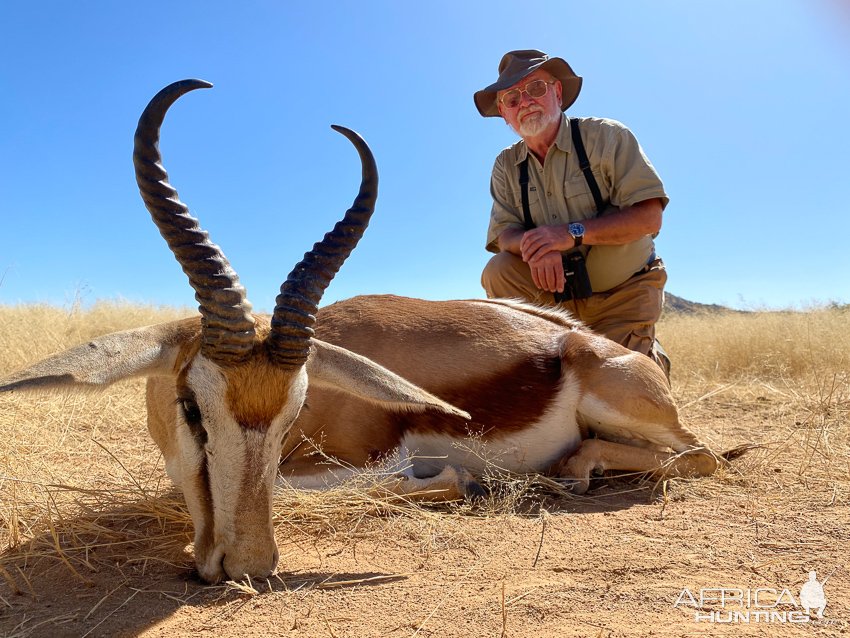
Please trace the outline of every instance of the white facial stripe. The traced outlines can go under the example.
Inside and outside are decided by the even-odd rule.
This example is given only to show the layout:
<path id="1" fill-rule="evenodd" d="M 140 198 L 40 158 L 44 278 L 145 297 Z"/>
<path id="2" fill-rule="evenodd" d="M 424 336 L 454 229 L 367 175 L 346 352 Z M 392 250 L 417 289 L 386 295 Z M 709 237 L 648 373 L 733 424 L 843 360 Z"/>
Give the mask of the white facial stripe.
<path id="1" fill-rule="evenodd" d="M 175 423 L 179 424 L 174 431 L 174 439 L 176 443 L 176 453 L 165 459 L 166 472 L 173 483 L 185 492 L 189 487 L 186 483 L 192 483 L 189 479 L 197 474 L 203 459 L 203 452 L 198 446 L 197 440 L 188 427 L 182 425 L 184 419 L 181 407 L 175 404 L 174 409 L 176 413 Z"/>
<path id="2" fill-rule="evenodd" d="M 235 511 L 241 489 L 243 470 L 246 458 L 246 448 L 241 429 L 228 410 L 224 398 L 226 394 L 226 382 L 218 366 L 199 354 L 195 359 L 187 375 L 187 382 L 194 392 L 208 437 L 206 448 L 209 482 L 213 506 L 216 545 L 221 542 L 229 543 L 235 536 Z"/>
<path id="3" fill-rule="evenodd" d="M 298 373 L 293 377 L 291 385 L 288 392 L 289 400 L 283 407 L 281 411 L 272 422 L 272 429 L 277 429 L 282 430 L 281 435 L 281 441 L 284 434 L 287 434 L 292 423 L 294 422 L 303 406 L 307 394 L 308 380 L 306 369 L 303 366 Z"/>

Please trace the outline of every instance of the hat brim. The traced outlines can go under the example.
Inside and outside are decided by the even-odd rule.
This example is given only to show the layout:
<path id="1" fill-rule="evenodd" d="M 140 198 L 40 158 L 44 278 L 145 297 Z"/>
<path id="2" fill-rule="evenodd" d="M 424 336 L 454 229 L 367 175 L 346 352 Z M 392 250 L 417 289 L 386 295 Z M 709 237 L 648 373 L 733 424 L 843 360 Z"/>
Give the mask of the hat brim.
<path id="1" fill-rule="evenodd" d="M 561 111 L 565 110 L 575 102 L 580 92 L 582 84 L 582 77 L 576 75 L 566 61 L 561 58 L 554 57 L 530 68 L 523 70 L 522 74 L 514 76 L 501 77 L 494 83 L 474 94 L 475 104 L 480 114 L 484 117 L 500 117 L 496 98 L 498 91 L 507 89 L 537 70 L 541 69 L 548 72 L 560 81 L 562 88 Z"/>

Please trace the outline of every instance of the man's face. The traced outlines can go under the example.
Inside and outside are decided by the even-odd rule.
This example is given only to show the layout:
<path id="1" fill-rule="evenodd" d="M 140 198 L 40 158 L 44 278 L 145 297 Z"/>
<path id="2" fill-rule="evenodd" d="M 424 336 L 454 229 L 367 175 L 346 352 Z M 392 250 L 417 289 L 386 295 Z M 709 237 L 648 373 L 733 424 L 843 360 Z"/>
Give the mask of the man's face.
<path id="1" fill-rule="evenodd" d="M 562 90 L 560 84 L 552 75 L 545 71 L 537 70 L 507 89 L 497 93 L 497 102 L 500 113 L 507 123 L 523 138 L 533 137 L 540 134 L 552 124 L 560 121 L 561 113 L 560 107 Z M 546 92 L 543 96 L 535 98 L 530 96 L 525 89 L 533 81 L 541 80 L 548 83 Z M 506 106 L 502 99 L 511 90 L 521 90 L 520 103 L 514 107 Z"/>

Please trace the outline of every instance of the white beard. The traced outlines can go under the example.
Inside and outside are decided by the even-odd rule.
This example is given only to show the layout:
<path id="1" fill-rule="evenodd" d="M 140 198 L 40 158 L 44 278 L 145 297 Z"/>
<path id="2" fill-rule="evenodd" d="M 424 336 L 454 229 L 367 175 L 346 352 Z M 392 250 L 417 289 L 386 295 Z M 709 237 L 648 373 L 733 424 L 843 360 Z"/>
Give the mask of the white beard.
<path id="1" fill-rule="evenodd" d="M 518 113 L 520 122 L 516 130 L 517 133 L 524 138 L 529 137 L 535 137 L 541 133 L 551 124 L 559 120 L 560 114 L 556 112 L 548 114 L 543 110 L 541 110 L 523 119 Z"/>

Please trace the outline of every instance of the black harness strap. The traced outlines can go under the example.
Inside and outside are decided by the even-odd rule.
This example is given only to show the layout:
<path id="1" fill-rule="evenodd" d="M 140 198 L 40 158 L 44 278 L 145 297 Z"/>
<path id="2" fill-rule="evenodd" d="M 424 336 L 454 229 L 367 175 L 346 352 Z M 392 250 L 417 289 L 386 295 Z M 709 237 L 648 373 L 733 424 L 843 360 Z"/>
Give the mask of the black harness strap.
<path id="1" fill-rule="evenodd" d="M 527 154 L 525 159 L 519 164 L 519 181 L 521 188 L 521 197 L 524 219 L 524 224 L 526 231 L 536 227 L 531 218 L 528 195 L 528 189 L 529 177 L 528 166 L 529 158 Z"/>
<path id="2" fill-rule="evenodd" d="M 588 157 L 584 146 L 579 127 L 579 123 L 577 119 L 571 117 L 570 122 L 571 134 L 574 148 L 575 148 L 579 162 L 579 166 L 583 173 L 594 200 L 599 215 L 605 210 L 605 205 L 597 183 L 593 175 Z"/>

